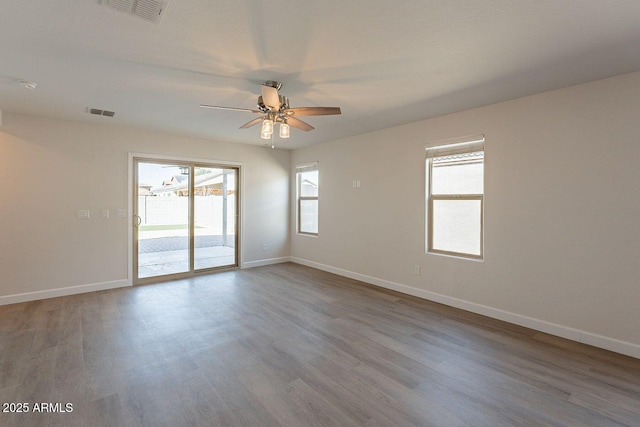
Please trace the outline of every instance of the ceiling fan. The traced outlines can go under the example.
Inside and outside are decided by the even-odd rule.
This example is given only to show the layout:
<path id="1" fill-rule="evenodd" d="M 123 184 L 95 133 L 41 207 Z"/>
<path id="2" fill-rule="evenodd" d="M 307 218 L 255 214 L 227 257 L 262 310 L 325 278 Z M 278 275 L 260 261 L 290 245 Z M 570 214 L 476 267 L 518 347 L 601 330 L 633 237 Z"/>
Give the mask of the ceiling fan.
<path id="1" fill-rule="evenodd" d="M 248 128 L 262 122 L 261 133 L 261 138 L 266 139 L 272 139 L 276 122 L 279 124 L 279 134 L 280 138 L 289 138 L 290 134 L 290 126 L 305 131 L 309 131 L 314 129 L 314 127 L 303 121 L 297 118 L 297 116 L 307 116 L 338 115 L 342 113 L 339 107 L 304 107 L 290 108 L 289 103 L 289 99 L 278 93 L 278 90 L 282 87 L 282 83 L 275 81 L 266 81 L 262 86 L 262 95 L 258 97 L 257 109 L 250 109 L 220 106 L 201 104 L 200 107 L 207 108 L 250 112 L 256 114 L 260 114 L 260 116 L 240 126 L 240 129 Z"/>

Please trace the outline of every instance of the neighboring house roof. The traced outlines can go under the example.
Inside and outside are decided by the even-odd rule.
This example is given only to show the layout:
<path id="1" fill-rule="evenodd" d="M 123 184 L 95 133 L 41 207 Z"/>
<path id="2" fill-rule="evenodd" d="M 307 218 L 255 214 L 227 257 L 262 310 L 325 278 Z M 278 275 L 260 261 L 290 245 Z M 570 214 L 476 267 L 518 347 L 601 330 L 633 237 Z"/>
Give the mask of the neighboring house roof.
<path id="1" fill-rule="evenodd" d="M 198 189 L 208 188 L 222 190 L 223 174 L 222 170 L 216 170 L 216 171 L 195 176 L 194 188 Z M 188 176 L 184 175 L 175 175 L 170 181 L 164 181 L 162 186 L 151 189 L 153 194 L 158 194 L 183 191 L 188 189 Z M 235 180 L 229 180 L 227 187 L 228 192 L 234 191 Z M 165 182 L 170 183 L 165 186 Z"/>
<path id="2" fill-rule="evenodd" d="M 174 175 L 168 180 L 163 181 L 162 185 L 165 186 L 169 186 L 174 185 L 185 182 L 188 182 L 188 175 Z"/>

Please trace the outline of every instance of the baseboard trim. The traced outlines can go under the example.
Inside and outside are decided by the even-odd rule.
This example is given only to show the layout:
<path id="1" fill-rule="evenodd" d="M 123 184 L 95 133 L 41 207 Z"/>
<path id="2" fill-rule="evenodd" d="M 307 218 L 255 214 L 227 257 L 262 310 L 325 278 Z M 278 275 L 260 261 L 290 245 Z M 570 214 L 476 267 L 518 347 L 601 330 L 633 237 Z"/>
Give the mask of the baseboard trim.
<path id="1" fill-rule="evenodd" d="M 290 261 L 296 263 L 332 273 L 381 287 L 446 305 L 507 322 L 578 342 L 640 359 L 640 345 L 615 339 L 530 317 L 459 299 L 386 280 L 319 263 L 296 257 L 290 257 Z"/>
<path id="2" fill-rule="evenodd" d="M 241 266 L 241 269 L 251 268 L 269 265 L 283 263 L 290 262 L 290 257 L 277 257 L 279 258 L 274 258 L 259 260 L 255 261 L 243 262 Z"/>
<path id="3" fill-rule="evenodd" d="M 4 296 L 0 296 L 0 305 L 5 305 L 51 298 L 71 295 L 89 292 L 105 290 L 131 286 L 131 283 L 126 279 L 83 285 L 30 292 Z"/>
<path id="4" fill-rule="evenodd" d="M 25 302 L 71 295 L 89 292 L 113 289 L 133 285 L 126 279 L 113 281 L 68 287 L 10 295 L 0 296 L 0 306 L 3 305 Z M 241 268 L 243 269 L 282 263 L 290 262 L 290 257 L 275 258 L 246 262 L 242 263 Z"/>

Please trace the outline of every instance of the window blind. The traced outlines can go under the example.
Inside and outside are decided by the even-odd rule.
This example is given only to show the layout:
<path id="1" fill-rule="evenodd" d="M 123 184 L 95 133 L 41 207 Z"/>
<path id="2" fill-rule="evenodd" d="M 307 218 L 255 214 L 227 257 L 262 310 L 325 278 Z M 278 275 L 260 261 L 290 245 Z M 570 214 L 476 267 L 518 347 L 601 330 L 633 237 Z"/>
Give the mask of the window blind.
<path id="1" fill-rule="evenodd" d="M 440 141 L 436 143 L 432 146 L 426 147 L 426 157 L 429 158 L 441 157 L 458 155 L 468 153 L 483 151 L 484 149 L 484 134 L 462 138 Z"/>
<path id="2" fill-rule="evenodd" d="M 301 165 L 297 165 L 296 168 L 296 173 L 317 170 L 318 168 L 318 163 L 317 161 L 315 162 Z"/>

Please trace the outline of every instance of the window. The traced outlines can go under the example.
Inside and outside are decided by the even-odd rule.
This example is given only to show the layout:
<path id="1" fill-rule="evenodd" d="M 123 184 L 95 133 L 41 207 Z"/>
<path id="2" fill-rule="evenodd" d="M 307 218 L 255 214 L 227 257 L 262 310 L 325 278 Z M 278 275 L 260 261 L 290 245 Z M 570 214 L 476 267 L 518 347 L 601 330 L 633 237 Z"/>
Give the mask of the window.
<path id="1" fill-rule="evenodd" d="M 318 195 L 319 173 L 317 163 L 309 165 L 305 165 L 296 167 L 297 197 L 297 232 L 301 234 L 318 235 Z"/>
<path id="2" fill-rule="evenodd" d="M 484 199 L 484 136 L 474 137 L 451 141 L 447 144 L 427 148 L 426 164 L 427 176 L 427 240 L 427 252 L 483 259 L 483 221 Z"/>

